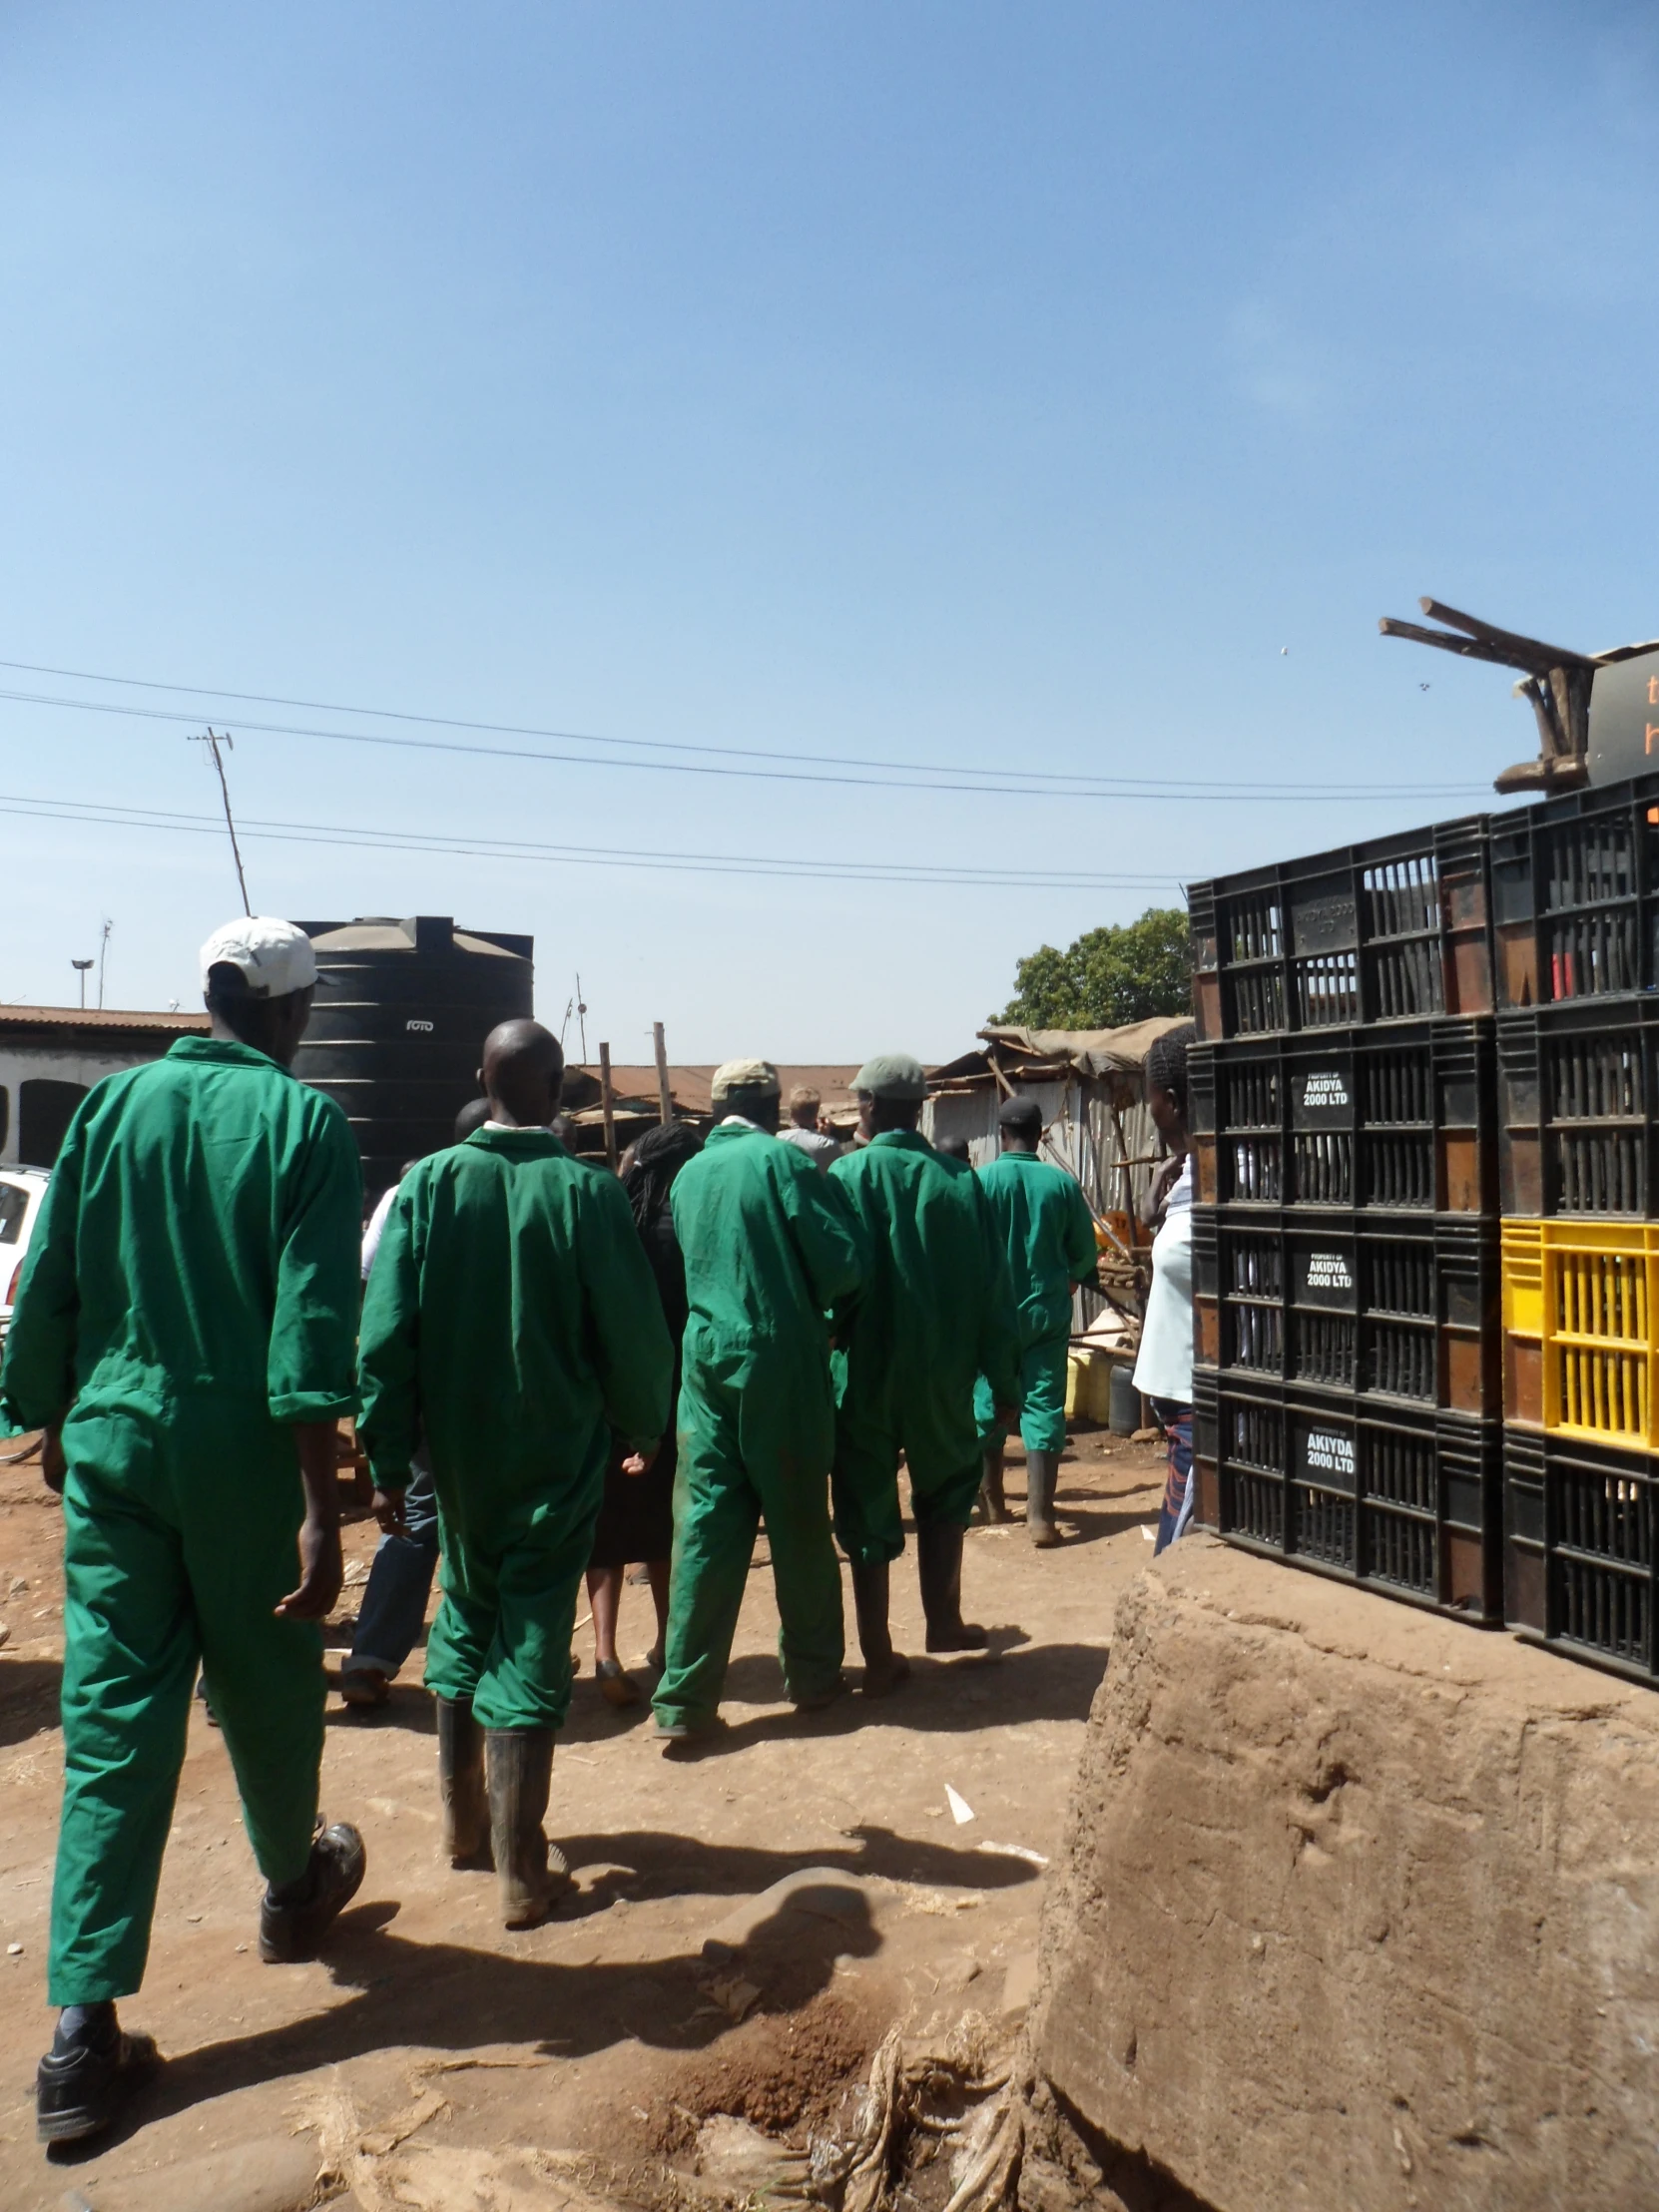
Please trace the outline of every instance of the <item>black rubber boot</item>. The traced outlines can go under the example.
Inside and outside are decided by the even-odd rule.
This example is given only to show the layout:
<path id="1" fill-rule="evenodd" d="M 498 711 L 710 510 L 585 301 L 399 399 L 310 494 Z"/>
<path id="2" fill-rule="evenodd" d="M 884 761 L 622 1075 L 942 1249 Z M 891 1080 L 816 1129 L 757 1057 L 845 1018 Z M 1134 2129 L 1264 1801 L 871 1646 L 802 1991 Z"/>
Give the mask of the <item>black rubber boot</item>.
<path id="1" fill-rule="evenodd" d="M 555 1736 L 551 1729 L 489 1730 L 485 1736 L 490 1830 L 503 1926 L 512 1929 L 531 1928 L 545 1919 L 553 1902 L 571 1886 L 565 1857 L 547 1841 L 542 1825 L 549 1800 Z"/>
<path id="2" fill-rule="evenodd" d="M 259 1937 L 261 1956 L 267 1963 L 291 1962 L 313 1958 L 328 1928 L 360 1888 L 366 1869 L 366 1855 L 361 1836 L 353 1827 L 343 1823 L 324 1828 L 313 1841 L 305 1876 L 279 1893 L 269 1888 L 261 1908 Z"/>
<path id="3" fill-rule="evenodd" d="M 986 1649 L 989 1641 L 987 1630 L 976 1624 L 964 1623 L 961 1616 L 961 1575 L 964 1529 L 948 1522 L 930 1520 L 917 1522 L 916 1533 L 920 1589 L 926 1624 L 926 1649 L 931 1653 Z"/>
<path id="4" fill-rule="evenodd" d="M 892 1648 L 889 1626 L 889 1562 L 883 1561 L 864 1564 L 853 1562 L 850 1569 L 858 1638 L 864 1665 L 861 1689 L 865 1698 L 887 1695 L 910 1674 L 909 1662 Z"/>
<path id="5" fill-rule="evenodd" d="M 1026 1522 L 1031 1542 L 1036 1548 L 1050 1548 L 1058 1545 L 1061 1539 L 1053 1518 L 1053 1508 L 1059 1461 L 1058 1453 L 1028 1451 Z"/>
<path id="6" fill-rule="evenodd" d="M 983 1521 L 989 1525 L 1003 1524 L 1009 1520 L 1004 1491 L 1005 1467 L 1005 1445 L 999 1441 L 984 1448 L 982 1459 L 982 1477 L 978 1503 Z"/>
<path id="7" fill-rule="evenodd" d="M 436 1700 L 439 1791 L 443 1822 L 443 1848 L 453 1869 L 488 1866 L 490 1856 L 490 1814 L 486 1783 L 484 1732 L 474 1716 L 470 1701 Z"/>
<path id="8" fill-rule="evenodd" d="M 149 2036 L 126 2034 L 120 2029 L 114 2004 L 84 2008 L 95 2015 L 70 2035 L 60 2023 L 51 2048 L 37 2068 L 37 2138 L 51 2144 L 79 2141 L 103 2132 L 119 2118 L 129 2094 L 157 2071 L 160 2062 L 156 2044 Z"/>

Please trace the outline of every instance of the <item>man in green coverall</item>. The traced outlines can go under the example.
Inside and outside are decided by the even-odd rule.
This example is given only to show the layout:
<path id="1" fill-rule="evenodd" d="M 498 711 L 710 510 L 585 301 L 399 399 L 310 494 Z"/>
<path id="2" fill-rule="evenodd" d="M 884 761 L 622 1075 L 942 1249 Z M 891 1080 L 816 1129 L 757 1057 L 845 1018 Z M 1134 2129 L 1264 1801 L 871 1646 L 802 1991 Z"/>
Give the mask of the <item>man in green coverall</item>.
<path id="1" fill-rule="evenodd" d="M 928 1652 L 985 1648 L 986 1630 L 961 1618 L 962 1541 L 981 1479 L 974 1409 L 975 1375 L 989 1376 L 997 1404 L 1013 1403 L 1018 1345 L 1004 1257 L 976 1178 L 967 1166 L 939 1155 L 917 1129 L 926 1085 L 921 1065 L 905 1054 L 869 1060 L 853 1080 L 865 1144 L 830 1165 L 830 1179 L 847 1198 L 871 1245 L 872 1271 L 854 1311 L 836 1319 L 838 1405 L 832 1485 L 835 1533 L 850 1563 L 866 1695 L 882 1695 L 908 1674 L 908 1663 L 892 1649 L 888 1624 L 889 1566 L 904 1544 L 896 1479 L 901 1454 L 908 1470 Z"/>
<path id="2" fill-rule="evenodd" d="M 1073 1286 L 1093 1277 L 1098 1261 L 1093 1219 L 1078 1182 L 1062 1168 L 1037 1158 L 1043 1124 L 1039 1102 L 1028 1095 L 1005 1098 L 999 1110 L 1000 1156 L 978 1176 L 1005 1248 L 1020 1319 L 1019 1426 L 1027 1455 L 1027 1529 L 1034 1546 L 1047 1549 L 1061 1541 L 1052 1515 L 1058 1468 L 1065 1444 L 1065 1396 Z M 984 1454 L 982 1498 L 986 1519 L 997 1523 L 1008 1518 L 1003 1493 L 1006 1424 L 998 1415 L 993 1387 L 982 1377 L 976 1392 L 976 1411 Z"/>
<path id="3" fill-rule="evenodd" d="M 712 1092 L 718 1124 L 675 1181 L 671 1201 L 675 1230 L 684 1256 L 690 1317 L 684 1339 L 673 1564 L 665 1666 L 653 1700 L 659 1734 L 673 1744 L 713 1732 L 759 1522 L 766 1518 L 780 1618 L 780 1653 L 788 1696 L 803 1710 L 824 1706 L 842 1690 L 843 1629 L 839 1575 L 826 1494 L 834 1438 L 827 1309 L 853 1297 L 865 1276 L 866 1247 L 841 1197 L 799 1148 L 777 1141 L 781 1096 L 776 1068 L 753 1059 L 717 1069 Z"/>
<path id="4" fill-rule="evenodd" d="M 433 1475 L 440 1531 L 442 1602 L 428 1641 L 425 1680 L 437 1699 L 440 1798 L 451 1864 L 477 1864 L 492 1850 L 505 1926 L 534 1927 L 570 1880 L 564 1860 L 543 1833 L 556 1734 L 568 1712 L 575 1602 L 590 1556 L 613 1430 L 633 1448 L 633 1470 L 644 1472 L 671 1415 L 672 1342 L 625 1192 L 613 1174 L 575 1158 L 552 1132 L 564 1063 L 558 1041 L 538 1023 L 516 1019 L 486 1039 L 480 1078 L 491 1116 L 467 1141 L 419 1161 L 403 1179 L 386 1220 L 362 1311 L 359 1429 L 380 1494 L 404 1491 L 421 1422 Z"/>
<path id="5" fill-rule="evenodd" d="M 266 1882 L 260 1951 L 271 1962 L 308 1957 L 364 1876 L 362 1840 L 344 1824 L 315 1834 L 324 1701 L 320 1627 L 341 1587 L 335 1419 L 352 1408 L 361 1192 L 356 1153 L 340 1108 L 287 1072 L 308 1017 L 317 968 L 309 939 L 289 922 L 252 916 L 218 930 L 200 954 L 212 1036 L 181 1038 L 163 1058 L 102 1080 L 71 1121 L 25 1265 L 0 1382 L 8 1428 L 45 1426 L 44 1474 L 63 1497 L 65 1558 L 64 1789 L 48 1961 L 49 1998 L 64 2009 L 37 2078 L 37 2128 L 44 2141 L 73 2141 L 109 2125 L 126 2090 L 157 2063 L 153 2040 L 121 2033 L 115 2002 L 141 1985 L 199 1663 L 235 1769 L 249 1839 Z"/>

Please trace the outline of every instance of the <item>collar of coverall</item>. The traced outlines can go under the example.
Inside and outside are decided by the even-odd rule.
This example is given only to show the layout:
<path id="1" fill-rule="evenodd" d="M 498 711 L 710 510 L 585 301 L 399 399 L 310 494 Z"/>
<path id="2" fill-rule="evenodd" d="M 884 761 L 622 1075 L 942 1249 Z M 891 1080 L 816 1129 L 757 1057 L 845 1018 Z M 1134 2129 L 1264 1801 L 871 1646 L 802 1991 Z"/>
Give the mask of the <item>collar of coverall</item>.
<path id="1" fill-rule="evenodd" d="M 467 1144 L 493 1151 L 510 1152 L 516 1151 L 564 1153 L 567 1149 L 551 1128 L 539 1125 L 517 1126 L 488 1121 L 463 1141 Z"/>
<path id="2" fill-rule="evenodd" d="M 901 1149 L 933 1151 L 932 1144 L 917 1130 L 900 1129 L 880 1132 L 869 1139 L 869 1147 L 882 1146 Z"/>
<path id="3" fill-rule="evenodd" d="M 270 1069 L 285 1074 L 292 1073 L 268 1054 L 238 1040 L 188 1035 L 175 1041 L 165 1056 Z"/>

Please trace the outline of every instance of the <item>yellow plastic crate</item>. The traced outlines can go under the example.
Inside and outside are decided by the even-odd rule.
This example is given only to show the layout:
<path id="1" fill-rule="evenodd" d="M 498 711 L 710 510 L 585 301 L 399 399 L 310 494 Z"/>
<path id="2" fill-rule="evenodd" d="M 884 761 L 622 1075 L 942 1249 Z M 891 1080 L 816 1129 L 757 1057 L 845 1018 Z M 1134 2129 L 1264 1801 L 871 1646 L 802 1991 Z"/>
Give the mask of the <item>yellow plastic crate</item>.
<path id="1" fill-rule="evenodd" d="M 1659 1223 L 1586 1223 L 1560 1217 L 1546 1220 L 1505 1219 L 1500 1227 L 1505 1419 L 1634 1449 L 1659 1451 L 1659 1349 L 1653 1324 L 1659 1312 Z"/>

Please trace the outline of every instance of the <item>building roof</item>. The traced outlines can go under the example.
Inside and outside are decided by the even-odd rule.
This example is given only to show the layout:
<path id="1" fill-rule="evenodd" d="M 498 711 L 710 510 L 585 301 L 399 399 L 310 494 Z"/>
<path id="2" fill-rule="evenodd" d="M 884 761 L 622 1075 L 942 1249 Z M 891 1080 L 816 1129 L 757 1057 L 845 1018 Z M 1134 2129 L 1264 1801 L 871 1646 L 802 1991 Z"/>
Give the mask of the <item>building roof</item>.
<path id="1" fill-rule="evenodd" d="M 82 1032 L 93 1038 L 139 1032 L 171 1038 L 192 1034 L 206 1034 L 211 1026 L 206 1012 L 160 1011 L 116 1009 L 91 1009 L 0 1003 L 0 1033 L 47 1029 L 57 1032 Z"/>
<path id="2" fill-rule="evenodd" d="M 1137 1078 L 1152 1041 L 1191 1018 L 1183 1015 L 1153 1018 L 1109 1030 L 1035 1030 L 1019 1026 L 992 1024 L 979 1031 L 982 1046 L 928 1072 L 930 1092 L 970 1089 L 994 1082 L 993 1065 L 1006 1080 L 1034 1083 L 1067 1079 L 1074 1075 L 1084 1079 Z"/>

